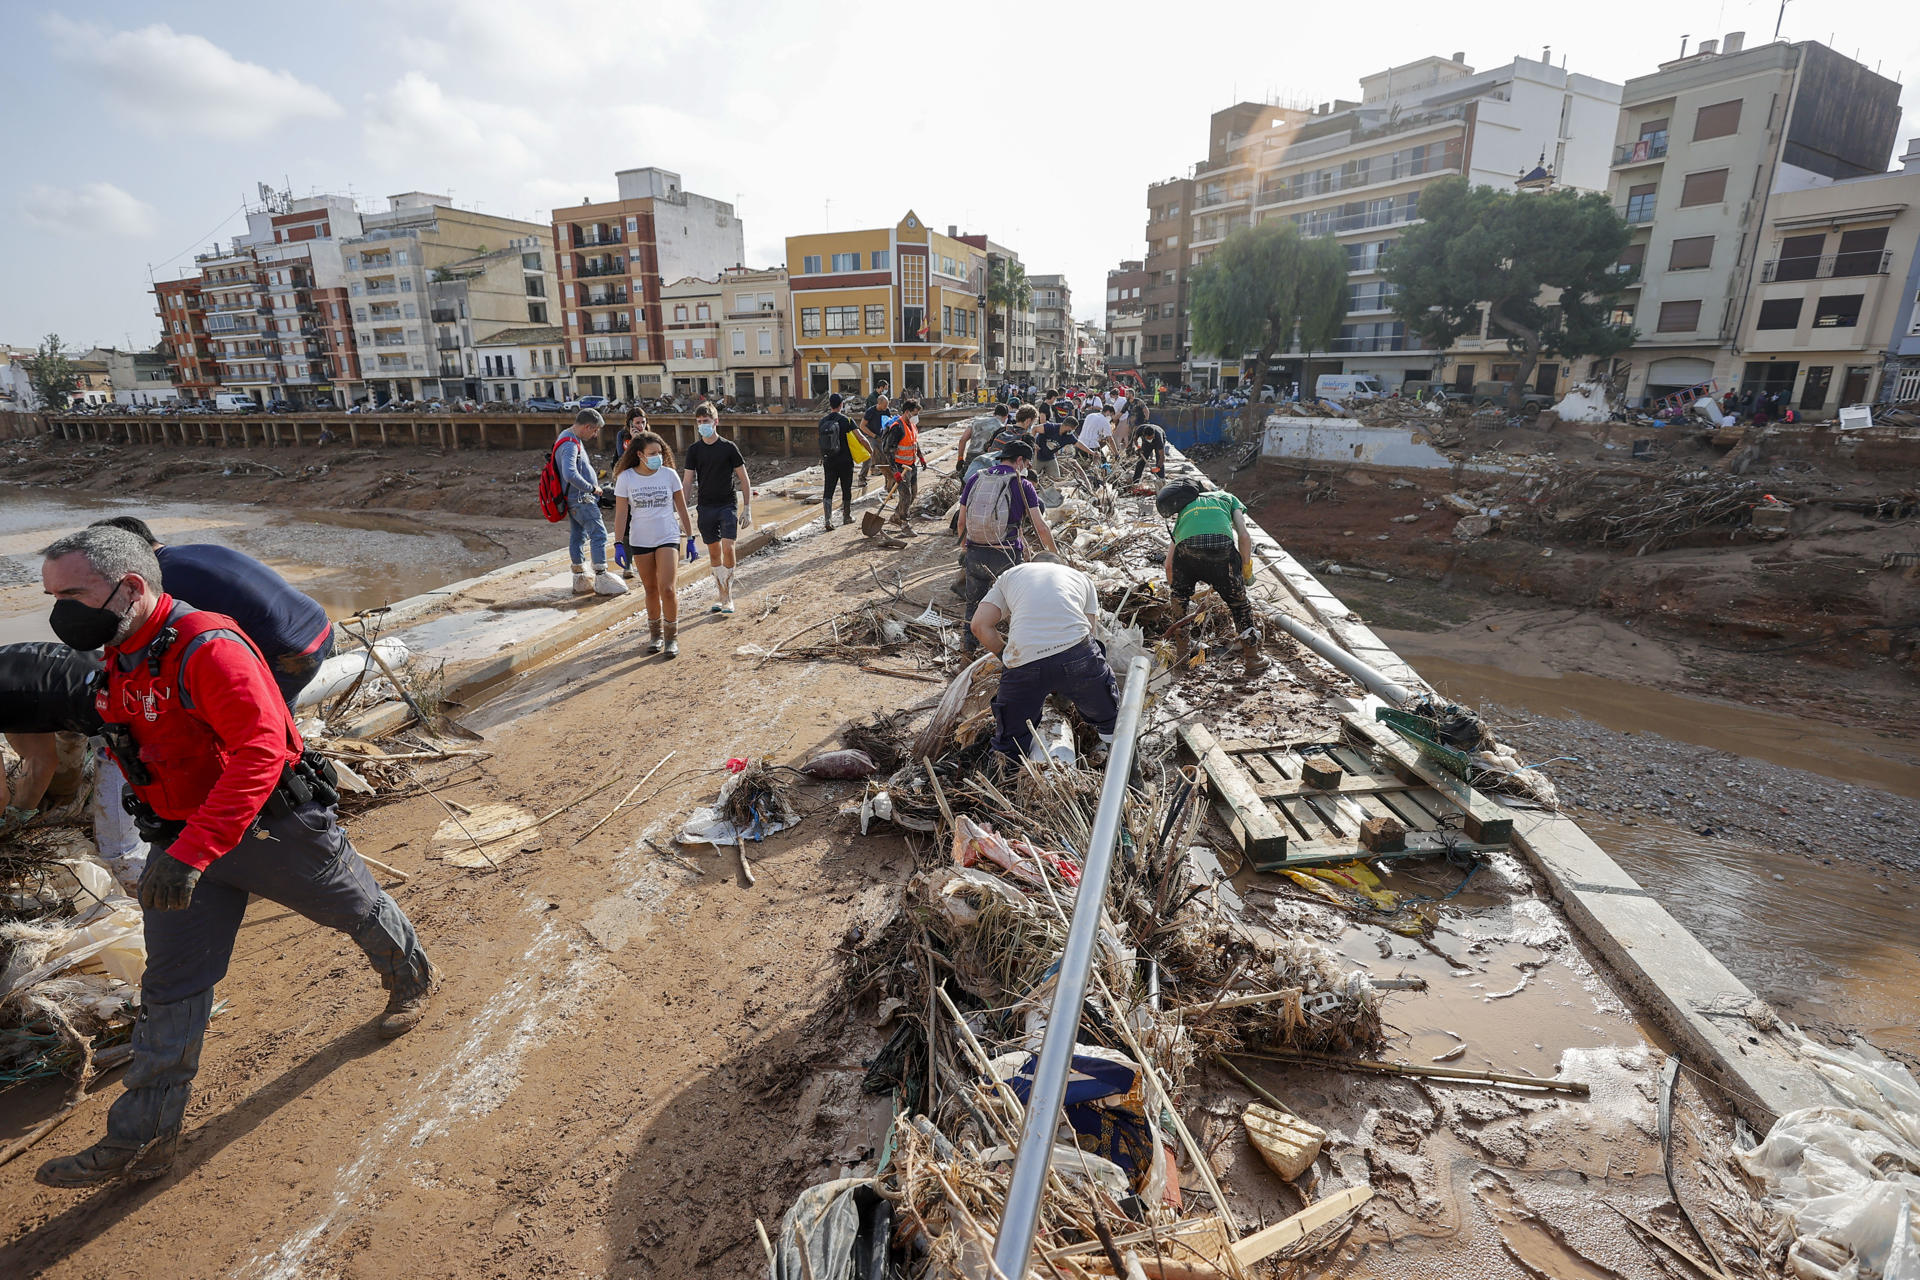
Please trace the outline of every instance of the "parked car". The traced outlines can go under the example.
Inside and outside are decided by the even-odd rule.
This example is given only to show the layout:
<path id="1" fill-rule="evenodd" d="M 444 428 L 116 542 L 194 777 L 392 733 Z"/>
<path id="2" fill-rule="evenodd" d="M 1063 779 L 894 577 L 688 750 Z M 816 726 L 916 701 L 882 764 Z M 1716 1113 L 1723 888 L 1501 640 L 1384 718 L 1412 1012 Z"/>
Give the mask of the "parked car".
<path id="1" fill-rule="evenodd" d="M 276 414 L 294 412 L 298 411 L 299 407 L 296 402 L 285 399 L 277 399 L 269 402 L 266 407 L 267 412 Z"/>
<path id="2" fill-rule="evenodd" d="M 1508 402 L 1511 385 L 1509 381 L 1479 381 L 1474 384 L 1472 403 L 1476 406 L 1492 405 L 1505 406 Z M 1522 405 L 1528 407 L 1548 407 L 1554 402 L 1554 398 L 1529 387 L 1522 396 Z"/>
<path id="3" fill-rule="evenodd" d="M 596 395 L 586 395 L 566 403 L 565 408 L 574 410 L 585 409 L 598 409 L 609 404 L 608 397 Z"/>
<path id="4" fill-rule="evenodd" d="M 216 412 L 229 413 L 258 413 L 259 407 L 252 397 L 240 393 L 220 392 L 215 395 L 214 407 Z"/>
<path id="5" fill-rule="evenodd" d="M 525 403 L 526 410 L 534 412 L 563 412 L 569 407 L 557 399 L 549 397 L 535 397 L 528 399 Z"/>

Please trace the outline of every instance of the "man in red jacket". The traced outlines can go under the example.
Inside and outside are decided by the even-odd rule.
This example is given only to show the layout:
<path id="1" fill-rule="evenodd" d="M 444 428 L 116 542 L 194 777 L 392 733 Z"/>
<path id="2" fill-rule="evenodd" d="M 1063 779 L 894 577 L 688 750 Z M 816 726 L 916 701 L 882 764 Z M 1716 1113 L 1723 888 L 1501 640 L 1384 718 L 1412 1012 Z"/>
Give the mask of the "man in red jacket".
<path id="1" fill-rule="evenodd" d="M 143 539 L 115 527 L 91 527 L 57 541 L 44 552 L 43 586 L 56 600 L 50 619 L 56 636 L 78 651 L 106 650 L 106 683 L 94 700 L 110 746 L 138 803 L 136 817 L 153 848 L 139 887 L 148 957 L 125 1088 L 109 1112 L 106 1137 L 81 1153 L 48 1161 L 35 1176 L 46 1185 L 69 1187 L 160 1177 L 172 1164 L 217 982 L 226 974 L 249 894 L 257 894 L 347 934 L 364 950 L 391 996 L 378 1028 L 384 1038 L 404 1033 L 423 1019 L 436 975 L 404 913 L 378 885 L 336 821 L 330 768 L 308 755 L 264 658 L 231 619 L 178 603 L 165 593 L 157 558 Z"/>

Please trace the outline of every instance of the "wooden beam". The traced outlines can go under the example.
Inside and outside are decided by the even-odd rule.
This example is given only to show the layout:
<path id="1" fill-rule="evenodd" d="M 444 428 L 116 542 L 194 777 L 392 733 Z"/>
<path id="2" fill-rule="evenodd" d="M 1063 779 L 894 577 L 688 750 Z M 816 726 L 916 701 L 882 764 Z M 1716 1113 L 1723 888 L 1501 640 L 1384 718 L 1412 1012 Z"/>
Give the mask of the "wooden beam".
<path id="1" fill-rule="evenodd" d="M 1418 751 L 1386 726 L 1355 713 L 1342 715 L 1343 723 L 1363 740 L 1371 743 L 1383 752 L 1403 775 L 1421 779 L 1462 811 L 1466 831 L 1476 841 L 1492 844 L 1511 841 L 1512 817 L 1505 808 L 1421 757 Z"/>
<path id="2" fill-rule="evenodd" d="M 1287 833 L 1242 772 L 1203 725 L 1189 721 L 1180 727 L 1180 737 L 1206 771 L 1223 815 L 1248 858 L 1263 861 L 1284 858 L 1287 848 Z"/>
<path id="3" fill-rule="evenodd" d="M 1374 1195 L 1371 1186 L 1365 1184 L 1340 1190 L 1291 1216 L 1246 1237 L 1232 1246 L 1233 1255 L 1242 1267 L 1248 1267 L 1301 1240 L 1314 1231 L 1367 1202 Z"/>

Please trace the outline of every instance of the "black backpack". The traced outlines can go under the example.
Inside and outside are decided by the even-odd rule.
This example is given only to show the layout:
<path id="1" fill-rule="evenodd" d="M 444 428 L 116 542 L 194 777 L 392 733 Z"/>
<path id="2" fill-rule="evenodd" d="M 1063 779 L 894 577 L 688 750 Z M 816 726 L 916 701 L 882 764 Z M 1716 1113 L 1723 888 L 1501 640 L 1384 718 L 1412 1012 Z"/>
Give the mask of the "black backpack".
<path id="1" fill-rule="evenodd" d="M 824 458 L 834 458 L 839 456 L 845 447 L 844 434 L 851 424 L 842 414 L 836 411 L 828 414 L 820 421 L 818 442 L 820 455 Z"/>

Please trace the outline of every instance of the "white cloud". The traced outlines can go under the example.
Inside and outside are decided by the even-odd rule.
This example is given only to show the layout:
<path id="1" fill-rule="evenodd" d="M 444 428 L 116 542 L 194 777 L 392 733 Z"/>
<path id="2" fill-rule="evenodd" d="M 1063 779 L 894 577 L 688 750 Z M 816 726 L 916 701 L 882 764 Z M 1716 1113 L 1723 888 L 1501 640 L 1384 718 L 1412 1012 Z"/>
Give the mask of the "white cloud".
<path id="1" fill-rule="evenodd" d="M 145 236 L 155 229 L 156 211 L 152 206 L 109 182 L 91 182 L 70 189 L 38 184 L 32 187 L 20 201 L 20 213 L 27 223 L 42 230 L 70 236 L 116 235 L 123 236 Z"/>
<path id="2" fill-rule="evenodd" d="M 87 70 L 93 86 L 134 126 L 157 136 L 185 130 L 227 140 L 261 137 L 294 119 L 339 117 L 343 108 L 326 92 L 286 72 L 242 61 L 202 36 L 176 32 L 162 23 L 120 32 L 51 15 L 42 23 L 62 58 Z"/>
<path id="3" fill-rule="evenodd" d="M 524 176 L 541 156 L 543 138 L 550 127 L 539 112 L 515 105 L 449 95 L 439 83 L 418 71 L 409 71 L 383 92 L 368 95 L 363 130 L 366 153 L 371 162 L 392 170 L 443 174 L 476 173 L 498 178 Z"/>

